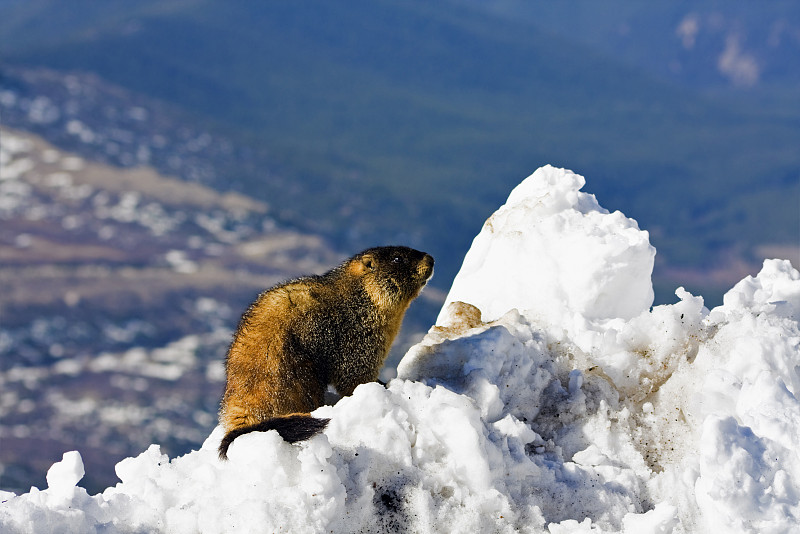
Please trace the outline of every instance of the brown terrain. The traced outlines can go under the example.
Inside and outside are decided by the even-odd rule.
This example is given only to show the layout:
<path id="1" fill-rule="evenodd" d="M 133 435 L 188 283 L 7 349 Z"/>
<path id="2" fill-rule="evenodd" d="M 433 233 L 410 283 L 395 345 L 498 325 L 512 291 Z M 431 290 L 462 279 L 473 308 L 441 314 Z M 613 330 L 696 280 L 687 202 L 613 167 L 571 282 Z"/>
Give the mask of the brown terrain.
<path id="1" fill-rule="evenodd" d="M 260 290 L 299 274 L 324 272 L 343 258 L 318 237 L 279 227 L 270 216 L 270 206 L 235 193 L 222 194 L 202 185 L 166 177 L 149 168 L 123 169 L 93 162 L 58 149 L 34 135 L 4 128 L 0 134 L 0 415 L 0 488 L 26 492 L 31 484 L 43 488 L 47 468 L 67 450 L 80 450 L 88 473 L 82 484 L 93 492 L 115 483 L 113 464 L 157 442 L 171 457 L 198 447 L 213 428 L 224 379 L 223 358 L 240 314 Z M 412 319 L 398 344 L 405 347 L 427 327 Z M 435 291 L 427 296 L 429 306 L 437 306 L 442 298 Z"/>

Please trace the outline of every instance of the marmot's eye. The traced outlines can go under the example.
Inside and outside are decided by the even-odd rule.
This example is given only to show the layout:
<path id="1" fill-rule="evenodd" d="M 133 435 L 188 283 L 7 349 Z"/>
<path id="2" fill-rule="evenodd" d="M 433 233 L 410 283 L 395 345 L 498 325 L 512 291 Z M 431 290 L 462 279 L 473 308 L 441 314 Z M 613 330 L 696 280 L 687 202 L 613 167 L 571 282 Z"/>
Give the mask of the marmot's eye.
<path id="1" fill-rule="evenodd" d="M 393 263 L 398 264 L 404 263 L 404 258 L 400 256 L 395 256 L 392 260 Z"/>

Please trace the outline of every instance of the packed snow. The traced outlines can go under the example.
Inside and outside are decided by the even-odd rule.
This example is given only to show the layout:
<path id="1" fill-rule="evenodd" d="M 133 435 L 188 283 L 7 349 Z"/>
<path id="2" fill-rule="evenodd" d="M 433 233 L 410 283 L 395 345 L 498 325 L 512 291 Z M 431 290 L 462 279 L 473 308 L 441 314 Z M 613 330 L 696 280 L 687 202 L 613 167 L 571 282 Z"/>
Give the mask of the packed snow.
<path id="1" fill-rule="evenodd" d="M 0 496 L 0 530 L 7 532 L 546 532 L 553 534 L 579 532 L 673 533 L 692 532 L 797 532 L 800 528 L 800 403 L 800 274 L 787 261 L 767 260 L 758 276 L 743 279 L 724 296 L 724 305 L 708 311 L 701 298 L 678 288 L 676 303 L 653 307 L 651 276 L 655 251 L 635 221 L 603 209 L 592 195 L 580 191 L 585 180 L 569 170 L 542 167 L 513 190 L 507 202 L 486 223 L 468 253 L 434 327 L 401 361 L 397 378 L 384 387 L 376 383 L 361 385 L 352 395 L 314 413 L 332 419 L 325 432 L 302 444 L 288 445 L 274 432 L 247 434 L 233 442 L 227 463 L 217 459 L 216 448 L 223 433 L 217 428 L 199 450 L 171 460 L 155 445 L 115 467 L 121 482 L 92 497 L 78 483 L 84 472 L 80 454 L 72 450 L 48 470 L 47 489 Z"/>

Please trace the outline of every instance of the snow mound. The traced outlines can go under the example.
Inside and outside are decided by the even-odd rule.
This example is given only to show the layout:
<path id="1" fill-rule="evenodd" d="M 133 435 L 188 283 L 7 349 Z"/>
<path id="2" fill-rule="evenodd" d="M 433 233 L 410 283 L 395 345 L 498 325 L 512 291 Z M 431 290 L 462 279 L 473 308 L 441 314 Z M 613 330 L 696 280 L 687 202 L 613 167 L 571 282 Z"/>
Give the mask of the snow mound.
<path id="1" fill-rule="evenodd" d="M 226 463 L 215 457 L 222 430 L 216 429 L 199 450 L 171 460 L 155 446 L 116 465 L 120 483 L 93 497 L 76 485 L 84 472 L 79 453 L 70 452 L 48 472 L 48 489 L 0 496 L 0 530 L 7 532 L 547 532 L 554 534 L 577 532 L 672 533 L 693 532 L 790 532 L 800 530 L 800 457 L 795 449 L 800 437 L 800 275 L 787 261 L 767 260 L 759 274 L 741 281 L 725 297 L 723 305 L 709 312 L 702 299 L 678 288 L 676 304 L 652 307 L 651 274 L 654 250 L 634 221 L 602 209 L 591 195 L 580 192 L 584 179 L 566 170 L 544 167 L 523 182 L 477 236 L 435 325 L 421 342 L 409 350 L 388 387 L 367 383 L 333 406 L 322 407 L 314 414 L 332 419 L 325 433 L 297 446 L 284 443 L 275 432 L 247 434 L 234 441 Z"/>
<path id="2" fill-rule="evenodd" d="M 635 221 L 618 212 L 610 213 L 599 205 L 594 196 L 580 191 L 586 182 L 583 177 L 568 171 L 547 166 L 539 169 L 511 192 L 507 202 L 487 220 L 478 236 L 474 240 L 455 279 L 439 320 L 447 313 L 447 304 L 454 301 L 470 302 L 480 308 L 486 320 L 494 320 L 513 308 L 551 323 L 569 325 L 580 316 L 589 319 L 631 318 L 653 305 L 653 295 L 651 279 L 655 250 L 649 243 L 647 232 L 641 231 Z"/>

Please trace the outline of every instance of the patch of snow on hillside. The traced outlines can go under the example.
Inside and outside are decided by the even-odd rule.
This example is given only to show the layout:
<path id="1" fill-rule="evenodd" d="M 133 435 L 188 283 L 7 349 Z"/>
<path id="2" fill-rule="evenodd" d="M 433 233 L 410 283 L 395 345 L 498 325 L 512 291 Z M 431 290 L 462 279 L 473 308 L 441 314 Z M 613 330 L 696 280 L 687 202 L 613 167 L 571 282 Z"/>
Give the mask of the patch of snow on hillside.
<path id="1" fill-rule="evenodd" d="M 220 462 L 215 451 L 223 432 L 218 427 L 198 451 L 170 460 L 156 445 L 116 466 L 121 483 L 93 497 L 76 485 L 84 473 L 80 455 L 71 451 L 48 472 L 48 489 L 0 496 L 0 525 L 4 532 L 490 532 L 625 532 L 629 533 L 738 532 L 791 532 L 800 528 L 800 457 L 795 449 L 800 436 L 800 275 L 787 261 L 768 260 L 759 274 L 741 281 L 725 296 L 724 305 L 709 311 L 700 298 L 678 288 L 676 304 L 652 307 L 651 274 L 654 250 L 634 221 L 602 209 L 592 195 L 580 192 L 584 179 L 566 170 L 544 167 L 523 182 L 477 235 L 434 328 L 405 355 L 390 385 L 364 384 L 333 406 L 320 407 L 314 415 L 332 419 L 325 432 L 302 444 L 288 445 L 274 432 L 246 434 L 231 444 L 228 462 Z"/>

